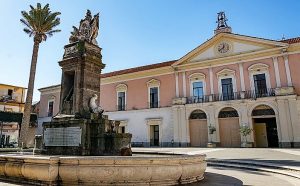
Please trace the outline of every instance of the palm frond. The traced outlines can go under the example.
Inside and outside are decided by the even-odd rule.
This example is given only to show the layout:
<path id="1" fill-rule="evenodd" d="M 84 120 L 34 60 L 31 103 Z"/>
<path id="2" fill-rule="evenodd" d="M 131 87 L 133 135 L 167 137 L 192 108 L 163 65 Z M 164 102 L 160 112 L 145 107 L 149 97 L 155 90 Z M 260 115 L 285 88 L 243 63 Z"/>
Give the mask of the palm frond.
<path id="1" fill-rule="evenodd" d="M 46 33 L 49 37 L 52 37 L 54 33 L 57 33 L 62 31 L 58 29 L 56 30 L 52 30 Z"/>
<path id="2" fill-rule="evenodd" d="M 28 12 L 24 11 L 21 12 L 23 18 L 21 20 L 20 18 L 21 23 L 25 25 L 24 32 L 26 32 L 30 36 L 34 35 L 38 35 L 45 41 L 47 38 L 47 34 L 50 38 L 54 33 L 61 31 L 57 29 L 54 30 L 55 26 L 56 27 L 60 24 L 60 20 L 58 16 L 62 13 L 58 12 L 53 12 L 53 13 L 50 11 L 49 4 L 47 4 L 43 7 L 39 2 L 36 7 L 31 6 L 30 4 L 30 9 Z"/>
<path id="3" fill-rule="evenodd" d="M 32 30 L 28 29 L 29 28 L 24 28 L 23 31 L 28 34 L 29 34 L 30 38 L 32 34 Z"/>

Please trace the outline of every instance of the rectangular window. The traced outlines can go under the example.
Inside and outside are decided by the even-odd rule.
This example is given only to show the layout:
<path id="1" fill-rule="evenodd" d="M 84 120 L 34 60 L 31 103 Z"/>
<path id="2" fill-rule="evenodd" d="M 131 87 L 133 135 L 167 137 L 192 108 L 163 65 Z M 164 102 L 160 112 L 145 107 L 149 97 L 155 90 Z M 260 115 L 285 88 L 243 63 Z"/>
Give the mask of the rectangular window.
<path id="1" fill-rule="evenodd" d="M 221 79 L 222 93 L 223 100 L 233 100 L 234 98 L 233 89 L 232 78 L 228 78 L 224 79 Z"/>
<path id="2" fill-rule="evenodd" d="M 255 93 L 256 97 L 261 97 L 266 95 L 267 94 L 267 90 L 266 79 L 265 74 L 257 74 L 253 76 L 255 89 Z"/>
<path id="3" fill-rule="evenodd" d="M 150 108 L 158 108 L 158 87 L 153 87 L 151 88 L 150 89 Z"/>
<path id="4" fill-rule="evenodd" d="M 53 116 L 54 102 L 55 101 L 49 101 L 48 104 L 48 117 L 52 117 Z"/>
<path id="5" fill-rule="evenodd" d="M 151 132 L 150 136 L 151 134 L 150 139 L 150 146 L 159 146 L 159 125 L 151 125 L 150 128 L 150 134 Z"/>
<path id="6" fill-rule="evenodd" d="M 192 87 L 193 85 L 193 98 L 194 102 L 202 102 L 203 100 L 204 93 L 203 88 L 203 82 L 193 82 Z"/>
<path id="7" fill-rule="evenodd" d="M 8 94 L 7 94 L 9 97 L 9 99 L 12 99 L 13 90 L 12 89 L 8 89 Z"/>
<path id="8" fill-rule="evenodd" d="M 125 109 L 125 92 L 118 92 L 118 111 L 124 111 Z"/>

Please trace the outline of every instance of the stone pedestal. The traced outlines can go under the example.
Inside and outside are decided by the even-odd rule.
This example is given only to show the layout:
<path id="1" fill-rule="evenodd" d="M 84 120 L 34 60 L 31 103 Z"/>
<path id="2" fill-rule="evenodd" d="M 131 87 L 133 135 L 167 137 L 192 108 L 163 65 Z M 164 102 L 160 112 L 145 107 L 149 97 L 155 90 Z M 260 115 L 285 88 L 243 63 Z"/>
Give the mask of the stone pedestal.
<path id="1" fill-rule="evenodd" d="M 65 46 L 65 50 L 63 58 L 59 63 L 62 69 L 61 93 L 60 108 L 60 113 L 70 115 L 79 115 L 83 116 L 89 112 L 89 100 L 95 93 L 100 99 L 100 77 L 101 71 L 105 66 L 102 62 L 101 48 L 85 41 L 77 41 L 79 42 L 72 43 Z"/>
<path id="2" fill-rule="evenodd" d="M 102 155 L 122 155 L 121 151 L 125 148 L 130 148 L 132 134 L 121 134 L 110 132 L 105 132 L 105 123 L 109 123 L 107 117 L 100 117 L 91 117 L 94 119 L 89 119 L 70 117 L 65 117 L 55 118 L 50 122 L 44 122 L 43 127 L 43 149 L 41 153 L 49 155 L 74 155 L 78 156 L 95 155 L 93 156 Z"/>

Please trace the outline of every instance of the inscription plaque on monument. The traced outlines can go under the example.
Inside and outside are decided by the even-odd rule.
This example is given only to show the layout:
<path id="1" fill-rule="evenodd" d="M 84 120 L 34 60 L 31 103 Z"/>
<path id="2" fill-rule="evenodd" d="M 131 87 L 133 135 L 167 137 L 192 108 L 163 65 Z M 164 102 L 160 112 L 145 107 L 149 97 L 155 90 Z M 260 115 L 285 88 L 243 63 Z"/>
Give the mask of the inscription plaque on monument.
<path id="1" fill-rule="evenodd" d="M 44 140 L 45 146 L 79 146 L 81 143 L 81 133 L 82 129 L 79 127 L 67 127 L 65 128 L 46 128 L 46 130 L 44 132 Z"/>

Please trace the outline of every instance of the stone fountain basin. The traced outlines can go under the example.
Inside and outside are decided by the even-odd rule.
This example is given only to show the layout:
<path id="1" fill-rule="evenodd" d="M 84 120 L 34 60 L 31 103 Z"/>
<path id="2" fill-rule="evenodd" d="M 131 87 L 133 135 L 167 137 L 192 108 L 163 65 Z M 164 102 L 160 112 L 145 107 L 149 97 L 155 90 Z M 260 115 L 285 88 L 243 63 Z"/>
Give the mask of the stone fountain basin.
<path id="1" fill-rule="evenodd" d="M 138 155 L 129 157 L 123 156 L 52 156 L 32 155 L 2 154 L 0 157 L 0 178 L 8 180 L 16 181 L 23 183 L 37 183 L 53 185 L 110 185 L 108 184 L 117 185 L 168 185 L 185 184 L 195 182 L 202 180 L 207 164 L 205 160 L 205 155 L 184 155 L 156 156 Z"/>

